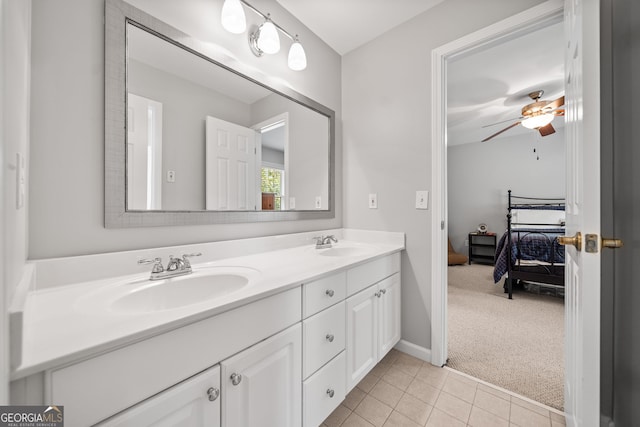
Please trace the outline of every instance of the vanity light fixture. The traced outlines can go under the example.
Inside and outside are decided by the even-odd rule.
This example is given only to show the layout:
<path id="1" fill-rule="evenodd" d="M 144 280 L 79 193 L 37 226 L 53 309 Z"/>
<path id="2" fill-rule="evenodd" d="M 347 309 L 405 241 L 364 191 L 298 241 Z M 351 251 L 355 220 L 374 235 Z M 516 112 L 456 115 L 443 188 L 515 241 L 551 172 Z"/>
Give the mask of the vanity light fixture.
<path id="1" fill-rule="evenodd" d="M 521 122 L 522 126 L 523 126 L 529 129 L 537 129 L 545 126 L 552 122 L 555 116 L 554 114 L 541 114 L 533 116 L 527 118 Z"/>
<path id="2" fill-rule="evenodd" d="M 288 54 L 288 64 L 289 68 L 295 71 L 305 70 L 307 63 L 305 51 L 298 39 L 298 34 L 294 37 L 270 19 L 270 14 L 265 14 L 261 12 L 244 0 L 225 0 L 222 11 L 222 25 L 228 31 L 235 34 L 242 34 L 246 28 L 246 20 L 242 6 L 243 5 L 263 18 L 266 21 L 254 31 L 249 33 L 249 45 L 251 50 L 256 56 L 260 57 L 264 54 L 274 54 L 280 51 L 280 39 L 277 31 L 279 31 L 293 41 Z"/>
<path id="3" fill-rule="evenodd" d="M 222 9 L 222 14 L 221 18 L 222 26 L 228 31 L 234 34 L 242 34 L 246 29 L 246 18 L 240 0 L 225 0 Z"/>

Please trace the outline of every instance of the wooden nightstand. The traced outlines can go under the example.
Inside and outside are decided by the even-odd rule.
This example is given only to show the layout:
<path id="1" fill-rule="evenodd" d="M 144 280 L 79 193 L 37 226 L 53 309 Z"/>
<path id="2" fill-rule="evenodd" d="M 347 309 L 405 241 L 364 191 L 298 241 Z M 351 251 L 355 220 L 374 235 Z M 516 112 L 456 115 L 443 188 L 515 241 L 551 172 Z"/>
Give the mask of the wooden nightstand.
<path id="1" fill-rule="evenodd" d="M 481 234 L 477 232 L 473 232 L 468 234 L 469 265 L 473 261 L 490 264 L 494 265 L 494 260 L 496 248 L 496 233 L 489 233 Z"/>

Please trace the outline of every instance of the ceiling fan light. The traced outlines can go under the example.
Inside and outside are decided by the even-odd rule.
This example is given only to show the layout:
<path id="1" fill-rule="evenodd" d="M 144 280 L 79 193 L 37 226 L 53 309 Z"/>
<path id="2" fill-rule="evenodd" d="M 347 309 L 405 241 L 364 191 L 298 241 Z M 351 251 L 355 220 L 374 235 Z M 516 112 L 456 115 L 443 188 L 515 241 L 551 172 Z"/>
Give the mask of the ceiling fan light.
<path id="1" fill-rule="evenodd" d="M 302 46 L 296 38 L 296 39 L 290 48 L 288 56 L 288 65 L 290 69 L 296 71 L 300 71 L 305 69 L 307 65 L 307 61 L 305 52 Z"/>
<path id="2" fill-rule="evenodd" d="M 274 54 L 280 51 L 280 42 L 276 27 L 269 19 L 260 26 L 258 31 L 257 40 L 257 47 L 263 52 L 267 54 Z"/>
<path id="3" fill-rule="evenodd" d="M 545 126 L 552 122 L 555 116 L 552 114 L 542 114 L 540 115 L 533 116 L 526 119 L 521 122 L 522 126 L 523 126 L 529 129 L 537 129 L 541 127 Z"/>
<path id="4" fill-rule="evenodd" d="M 240 0 L 225 0 L 222 9 L 221 21 L 224 29 L 234 34 L 242 34 L 246 29 L 246 18 Z"/>

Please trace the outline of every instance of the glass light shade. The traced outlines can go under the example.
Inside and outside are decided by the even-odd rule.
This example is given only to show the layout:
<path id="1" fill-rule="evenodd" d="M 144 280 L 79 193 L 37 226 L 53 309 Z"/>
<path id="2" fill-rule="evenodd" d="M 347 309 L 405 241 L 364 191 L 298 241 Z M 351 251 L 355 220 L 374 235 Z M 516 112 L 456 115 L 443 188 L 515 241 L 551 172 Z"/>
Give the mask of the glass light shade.
<path id="1" fill-rule="evenodd" d="M 295 71 L 299 71 L 305 69 L 307 65 L 306 55 L 304 50 L 301 44 L 296 40 L 291 46 L 289 51 L 288 58 L 288 64 L 289 68 Z"/>
<path id="2" fill-rule="evenodd" d="M 280 49 L 280 42 L 276 27 L 271 21 L 266 21 L 260 26 L 258 39 L 257 41 L 257 45 L 260 50 L 267 54 L 273 54 L 277 53 Z"/>
<path id="3" fill-rule="evenodd" d="M 222 9 L 222 13 L 221 20 L 223 28 L 234 34 L 242 34 L 246 29 L 246 19 L 242 5 L 240 0 L 225 0 Z"/>
<path id="4" fill-rule="evenodd" d="M 552 122 L 554 118 L 554 114 L 543 114 L 536 116 L 530 117 L 522 121 L 521 124 L 525 127 L 531 129 L 537 129 L 546 125 Z"/>

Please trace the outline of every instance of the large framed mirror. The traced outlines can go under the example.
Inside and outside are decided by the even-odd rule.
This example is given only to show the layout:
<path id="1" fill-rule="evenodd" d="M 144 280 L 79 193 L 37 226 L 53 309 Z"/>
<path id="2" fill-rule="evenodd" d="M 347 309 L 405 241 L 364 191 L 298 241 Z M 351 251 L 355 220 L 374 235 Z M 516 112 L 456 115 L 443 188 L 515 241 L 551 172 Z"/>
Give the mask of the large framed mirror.
<path id="1" fill-rule="evenodd" d="M 109 228 L 274 221 L 333 218 L 335 214 L 334 158 L 335 154 L 335 114 L 332 110 L 253 70 L 236 63 L 233 68 L 227 65 L 230 59 L 209 43 L 202 42 L 121 0 L 107 0 L 105 26 L 105 226 Z"/>

